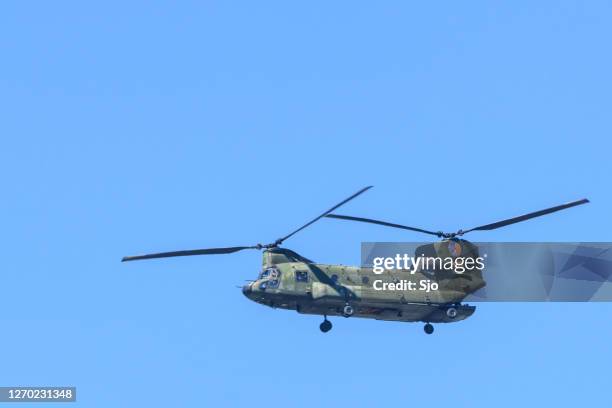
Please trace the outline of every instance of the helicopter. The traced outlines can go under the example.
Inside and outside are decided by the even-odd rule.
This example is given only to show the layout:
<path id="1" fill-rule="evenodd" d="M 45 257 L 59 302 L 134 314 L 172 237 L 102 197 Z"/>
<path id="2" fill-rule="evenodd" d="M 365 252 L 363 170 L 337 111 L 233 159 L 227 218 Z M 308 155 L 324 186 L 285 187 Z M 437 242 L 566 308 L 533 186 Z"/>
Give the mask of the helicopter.
<path id="1" fill-rule="evenodd" d="M 293 310 L 299 313 L 324 316 L 319 328 L 325 334 L 333 328 L 328 316 L 356 317 L 390 321 L 426 323 L 423 327 L 425 334 L 432 334 L 434 330 L 432 323 L 450 323 L 468 319 L 477 307 L 462 303 L 465 298 L 486 285 L 481 270 L 475 269 L 461 274 L 422 267 L 416 269 L 410 273 L 410 281 L 425 282 L 430 286 L 435 286 L 438 290 L 377 290 L 376 285 L 395 285 L 406 280 L 407 273 L 403 270 L 388 270 L 377 274 L 372 267 L 362 267 L 317 263 L 281 245 L 289 238 L 323 218 L 328 218 L 369 223 L 433 235 L 442 241 L 417 247 L 417 253 L 427 254 L 437 257 L 455 257 L 458 251 L 465 257 L 478 257 L 478 248 L 470 242 L 460 238 L 468 232 L 492 230 L 590 202 L 583 199 L 493 223 L 451 233 L 428 230 L 372 219 L 332 213 L 337 209 L 373 187 L 368 185 L 290 233 L 268 244 L 175 251 L 123 257 L 121 262 L 150 259 L 199 255 L 229 254 L 248 249 L 262 250 L 262 266 L 257 278 L 242 286 L 242 292 L 248 299 L 268 307 Z"/>

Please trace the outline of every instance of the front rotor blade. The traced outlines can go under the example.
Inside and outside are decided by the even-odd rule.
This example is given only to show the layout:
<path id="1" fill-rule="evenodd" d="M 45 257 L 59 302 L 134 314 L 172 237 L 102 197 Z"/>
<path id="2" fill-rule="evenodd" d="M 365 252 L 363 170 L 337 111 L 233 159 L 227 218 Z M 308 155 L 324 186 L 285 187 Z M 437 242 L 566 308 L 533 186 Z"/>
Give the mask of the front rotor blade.
<path id="1" fill-rule="evenodd" d="M 325 217 L 331 218 L 369 223 L 390 227 L 396 228 L 418 232 L 438 236 L 439 238 L 443 233 L 430 231 L 414 227 L 411 227 L 372 219 L 335 214 L 329 214 Z"/>
<path id="2" fill-rule="evenodd" d="M 242 246 L 240 247 L 236 247 L 214 248 L 190 250 L 177 251 L 158 253 L 123 257 L 122 262 L 128 261 L 149 259 L 173 257 L 185 256 L 200 255 L 225 254 L 228 254 L 240 251 L 246 249 L 257 249 L 257 246 Z"/>
<path id="3" fill-rule="evenodd" d="M 493 230 L 505 226 L 513 224 L 537 217 L 549 214 L 558 211 L 580 205 L 585 204 L 590 202 L 587 198 L 575 201 L 564 204 L 546 209 L 530 213 L 512 218 L 489 224 L 481 226 L 466 230 L 461 232 L 463 234 L 471 231 L 480 230 L 482 231 L 487 230 Z"/>
<path id="4" fill-rule="evenodd" d="M 320 219 L 333 211 L 343 205 L 355 198 L 369 189 L 373 186 L 367 186 L 336 205 L 306 224 L 294 231 L 284 237 L 277 240 L 275 244 L 280 244 L 284 241 L 292 236 L 298 232 L 309 226 Z"/>

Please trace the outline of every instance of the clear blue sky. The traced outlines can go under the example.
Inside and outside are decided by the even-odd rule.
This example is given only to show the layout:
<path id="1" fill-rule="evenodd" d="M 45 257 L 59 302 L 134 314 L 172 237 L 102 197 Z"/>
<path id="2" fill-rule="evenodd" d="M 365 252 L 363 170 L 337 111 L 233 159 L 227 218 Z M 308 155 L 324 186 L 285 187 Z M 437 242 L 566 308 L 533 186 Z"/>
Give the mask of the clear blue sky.
<path id="1" fill-rule="evenodd" d="M 82 407 L 256 406 L 420 406 L 487 407 L 604 405 L 609 399 L 612 333 L 610 304 L 480 304 L 473 318 L 457 324 L 438 325 L 434 336 L 424 336 L 421 325 L 334 318 L 335 330 L 324 336 L 318 331 L 319 317 L 266 308 L 248 301 L 235 286 L 257 275 L 261 255 L 252 250 L 230 256 L 198 257 L 122 264 L 120 257 L 135 253 L 273 241 L 366 184 L 376 186 L 342 211 L 444 231 L 473 226 L 586 196 L 592 204 L 488 233 L 473 233 L 473 240 L 526 241 L 610 241 L 610 213 L 612 56 L 610 49 L 612 6 L 604 1 L 439 2 L 416 5 L 405 2 L 309 2 L 298 5 L 281 2 L 14 2 L 3 2 L 0 14 L 1 253 L 0 385 L 76 385 Z M 425 238 L 411 233 L 324 219 L 291 239 L 286 246 L 320 262 L 357 264 L 361 241 L 411 241 Z"/>

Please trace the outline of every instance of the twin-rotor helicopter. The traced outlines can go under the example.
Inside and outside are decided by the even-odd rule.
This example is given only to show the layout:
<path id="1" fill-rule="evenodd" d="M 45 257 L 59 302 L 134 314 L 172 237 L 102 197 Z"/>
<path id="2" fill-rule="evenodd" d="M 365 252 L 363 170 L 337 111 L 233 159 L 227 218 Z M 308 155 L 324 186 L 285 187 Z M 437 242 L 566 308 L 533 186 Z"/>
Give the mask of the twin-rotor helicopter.
<path id="1" fill-rule="evenodd" d="M 228 254 L 249 249 L 263 250 L 262 268 L 257 278 L 242 287 L 243 294 L 249 299 L 266 306 L 297 311 L 298 313 L 320 315 L 324 318 L 319 328 L 324 334 L 333 328 L 328 316 L 357 317 L 391 321 L 412 322 L 425 322 L 424 331 L 428 334 L 434 333 L 433 323 L 448 323 L 464 320 L 474 313 L 476 307 L 461 303 L 465 298 L 486 285 L 481 270 L 476 269 L 459 274 L 419 269 L 410 273 L 413 280 L 434 280 L 437 291 L 383 291 L 375 289 L 373 282 L 392 283 L 402 279 L 407 272 L 399 270 L 386 271 L 382 274 L 375 274 L 372 267 L 355 267 L 314 262 L 289 249 L 280 247 L 286 240 L 324 217 L 368 223 L 428 234 L 440 238 L 438 242 L 426 245 L 418 250 L 442 257 L 452 256 L 458 244 L 464 256 L 478 257 L 478 247 L 460 237 L 471 231 L 488 231 L 590 202 L 584 199 L 480 226 L 451 233 L 427 230 L 373 219 L 332 213 L 337 209 L 371 188 L 367 186 L 295 230 L 271 243 L 242 246 L 175 251 L 123 257 L 122 261 L 129 261 L 182 256 Z"/>

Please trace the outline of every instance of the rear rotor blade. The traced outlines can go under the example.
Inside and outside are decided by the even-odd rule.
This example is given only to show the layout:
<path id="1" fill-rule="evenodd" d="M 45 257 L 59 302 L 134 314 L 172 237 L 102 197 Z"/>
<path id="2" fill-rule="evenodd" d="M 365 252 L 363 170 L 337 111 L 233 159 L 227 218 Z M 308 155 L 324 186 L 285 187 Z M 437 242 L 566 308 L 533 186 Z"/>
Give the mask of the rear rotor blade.
<path id="1" fill-rule="evenodd" d="M 488 230 L 492 230 L 509 225 L 524 221 L 541 216 L 565 209 L 584 204 L 589 203 L 589 200 L 587 198 L 575 201 L 564 204 L 546 209 L 530 213 L 512 218 L 481 226 L 458 232 L 460 236 L 461 235 L 471 231 L 476 231 L 478 230 L 483 231 Z"/>
<path id="2" fill-rule="evenodd" d="M 439 232 L 435 232 L 422 229 L 414 227 L 412 227 L 371 219 L 366 218 L 335 214 L 329 214 L 325 217 L 331 218 L 369 223 L 390 227 L 419 232 L 436 236 L 441 237 L 443 233 Z"/>
<path id="3" fill-rule="evenodd" d="M 214 248 L 190 250 L 177 251 L 140 255 L 123 257 L 122 262 L 128 261 L 149 259 L 173 257 L 185 256 L 200 255 L 228 254 L 240 251 L 246 249 L 259 249 L 259 246 L 243 246 L 237 247 Z"/>
<path id="4" fill-rule="evenodd" d="M 312 220 L 301 227 L 282 238 L 278 239 L 275 243 L 275 245 L 280 245 L 284 241 L 292 236 L 298 232 L 309 226 L 325 216 L 341 206 L 345 204 L 355 198 L 369 189 L 373 186 L 367 186 L 349 197 Z"/>

